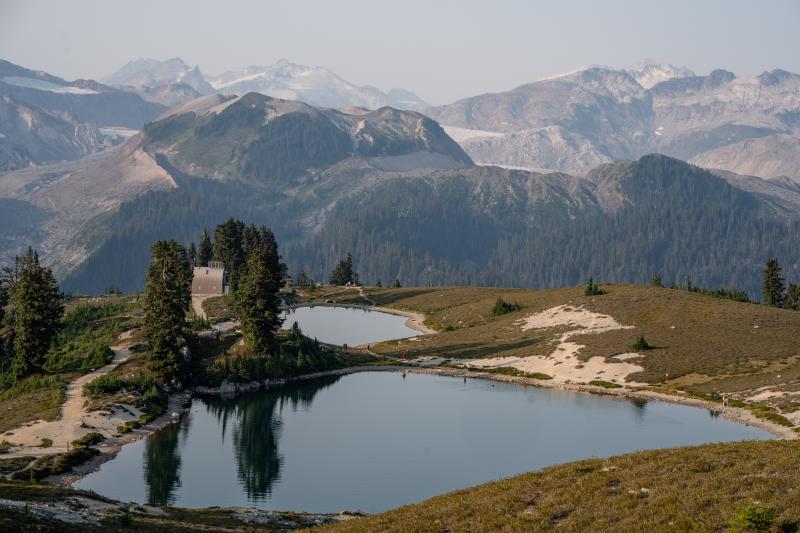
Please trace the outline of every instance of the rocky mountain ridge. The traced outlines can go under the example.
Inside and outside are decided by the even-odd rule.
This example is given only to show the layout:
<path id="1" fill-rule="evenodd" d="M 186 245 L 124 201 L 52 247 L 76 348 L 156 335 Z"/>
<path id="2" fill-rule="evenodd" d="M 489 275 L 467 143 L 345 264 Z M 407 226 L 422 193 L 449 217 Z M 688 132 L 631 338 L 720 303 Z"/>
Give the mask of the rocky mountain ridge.
<path id="1" fill-rule="evenodd" d="M 637 158 L 647 153 L 658 152 L 712 167 L 770 178 L 786 175 L 800 179 L 800 168 L 795 157 L 780 158 L 781 164 L 771 164 L 775 151 L 791 155 L 791 147 L 800 137 L 800 76 L 781 70 L 768 71 L 757 76 L 739 77 L 728 71 L 716 70 L 705 76 L 694 75 L 690 70 L 666 65 L 648 65 L 638 70 L 589 67 L 567 74 L 524 85 L 503 93 L 480 95 L 426 111 L 447 129 L 462 129 L 462 145 L 477 163 L 529 168 L 547 168 L 577 173 L 586 172 L 598 163 Z M 748 154 L 738 159 L 736 155 L 743 147 Z"/>

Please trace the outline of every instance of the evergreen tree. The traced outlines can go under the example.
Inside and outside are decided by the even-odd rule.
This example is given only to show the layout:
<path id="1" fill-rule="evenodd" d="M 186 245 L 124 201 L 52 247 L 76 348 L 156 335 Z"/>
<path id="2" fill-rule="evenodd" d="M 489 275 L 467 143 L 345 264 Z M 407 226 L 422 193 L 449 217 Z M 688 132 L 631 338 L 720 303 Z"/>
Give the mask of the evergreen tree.
<path id="1" fill-rule="evenodd" d="M 663 287 L 663 282 L 660 273 L 656 272 L 653 276 L 651 280 L 651 285 L 655 287 Z"/>
<path id="2" fill-rule="evenodd" d="M 296 284 L 298 287 L 305 288 L 309 287 L 311 285 L 311 281 L 308 277 L 304 270 L 301 270 L 297 277 Z"/>
<path id="3" fill-rule="evenodd" d="M 211 240 L 207 229 L 204 229 L 199 243 L 199 247 L 197 255 L 197 266 L 206 267 L 213 256 L 213 249 Z"/>
<path id="4" fill-rule="evenodd" d="M 188 252 L 188 257 L 191 268 L 198 266 L 197 261 L 197 251 L 194 242 L 191 242 Z"/>
<path id="5" fill-rule="evenodd" d="M 378 288 L 382 288 L 382 283 L 379 279 L 376 283 L 376 287 Z"/>
<path id="6" fill-rule="evenodd" d="M 63 297 L 52 271 L 40 265 L 38 255 L 33 249 L 29 248 L 27 254 L 19 260 L 16 270 L 17 278 L 12 297 L 15 311 L 13 327 L 13 349 L 14 353 L 13 368 L 18 377 L 40 371 L 52 342 L 61 327 L 61 320 L 64 310 Z"/>
<path id="7" fill-rule="evenodd" d="M 648 343 L 643 335 L 640 335 L 635 342 L 632 347 L 635 351 L 651 350 L 652 346 Z"/>
<path id="8" fill-rule="evenodd" d="M 258 232 L 258 242 L 263 243 L 267 248 L 269 253 L 268 256 L 270 273 L 276 283 L 277 290 L 281 289 L 283 285 L 283 280 L 286 276 L 287 272 L 287 268 L 285 264 L 281 262 L 281 257 L 279 252 L 276 238 L 272 230 L 262 225 Z"/>
<path id="9" fill-rule="evenodd" d="M 227 275 L 231 292 L 235 293 L 238 287 L 238 282 L 241 269 L 244 263 L 243 235 L 244 227 L 243 223 L 230 217 L 225 223 L 218 225 L 215 231 L 213 247 L 213 260 L 222 262 L 225 268 Z"/>
<path id="10" fill-rule="evenodd" d="M 399 278 L 396 278 L 393 285 L 394 288 L 401 288 L 402 286 L 400 282 Z"/>
<path id="11" fill-rule="evenodd" d="M 779 307 L 783 305 L 784 299 L 784 281 L 781 275 L 781 268 L 777 259 L 773 258 L 768 260 L 764 268 L 761 288 L 762 288 L 763 305 Z"/>
<path id="12" fill-rule="evenodd" d="M 242 275 L 239 288 L 236 294 L 238 310 L 245 338 L 256 354 L 267 354 L 275 347 L 275 333 L 282 323 L 280 315 L 280 300 L 278 293 L 281 283 L 281 279 L 275 277 L 274 262 L 277 261 L 276 252 L 264 243 L 258 243 L 248 256 Z"/>
<path id="13" fill-rule="evenodd" d="M 597 285 L 593 283 L 593 278 L 589 277 L 587 284 L 583 293 L 587 296 L 591 296 L 602 295 L 606 292 Z"/>
<path id="14" fill-rule="evenodd" d="M 345 285 L 354 281 L 354 275 L 352 267 L 352 254 L 348 252 L 346 258 L 338 262 L 335 269 L 332 272 L 330 278 L 330 283 L 334 285 Z"/>
<path id="15" fill-rule="evenodd" d="M 787 291 L 784 306 L 789 309 L 800 310 L 800 282 L 796 283 L 789 283 L 787 287 Z"/>
<path id="16" fill-rule="evenodd" d="M 8 291 L 5 284 L 1 278 L 0 281 L 0 327 L 2 327 L 3 322 L 5 315 L 5 306 L 8 306 L 9 300 Z"/>
<path id="17" fill-rule="evenodd" d="M 154 369 L 170 381 L 181 376 L 183 363 L 180 351 L 180 341 L 185 323 L 186 314 L 191 300 L 191 285 L 192 271 L 189 264 L 185 249 L 175 241 L 162 241 L 157 242 L 151 249 L 152 259 L 147 274 L 144 305 L 146 314 L 144 322 L 149 345 L 151 362 Z"/>

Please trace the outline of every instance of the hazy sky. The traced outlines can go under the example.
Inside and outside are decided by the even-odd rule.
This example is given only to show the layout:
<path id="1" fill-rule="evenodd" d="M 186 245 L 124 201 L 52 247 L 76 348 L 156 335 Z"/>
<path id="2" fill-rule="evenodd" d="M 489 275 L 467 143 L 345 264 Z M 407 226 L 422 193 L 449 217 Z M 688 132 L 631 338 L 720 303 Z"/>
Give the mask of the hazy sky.
<path id="1" fill-rule="evenodd" d="M 701 74 L 722 67 L 743 76 L 778 67 L 800 73 L 800 0 L 575 0 L 571 1 L 433 0 L 322 0 L 318 1 L 160 0 L 107 1 L 71 0 L 0 0 L 0 58 L 70 79 L 103 77 L 134 57 L 151 57 L 161 59 L 177 56 L 211 74 L 252 65 L 270 64 L 283 57 L 297 63 L 326 66 L 349 81 L 387 89 L 396 86 L 410 89 L 432 103 L 444 103 L 475 94 L 509 89 L 521 84 L 592 63 L 624 67 L 646 58 L 688 66 Z"/>

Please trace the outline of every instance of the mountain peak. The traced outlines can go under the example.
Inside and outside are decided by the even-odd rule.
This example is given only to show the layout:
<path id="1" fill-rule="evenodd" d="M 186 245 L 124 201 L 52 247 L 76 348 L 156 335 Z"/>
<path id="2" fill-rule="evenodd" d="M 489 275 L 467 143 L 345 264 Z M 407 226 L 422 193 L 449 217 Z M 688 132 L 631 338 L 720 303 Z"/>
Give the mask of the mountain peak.
<path id="1" fill-rule="evenodd" d="M 658 83 L 672 79 L 690 77 L 695 76 L 695 73 L 689 68 L 666 63 L 659 63 L 647 59 L 642 62 L 627 70 L 642 87 L 649 89 Z"/>

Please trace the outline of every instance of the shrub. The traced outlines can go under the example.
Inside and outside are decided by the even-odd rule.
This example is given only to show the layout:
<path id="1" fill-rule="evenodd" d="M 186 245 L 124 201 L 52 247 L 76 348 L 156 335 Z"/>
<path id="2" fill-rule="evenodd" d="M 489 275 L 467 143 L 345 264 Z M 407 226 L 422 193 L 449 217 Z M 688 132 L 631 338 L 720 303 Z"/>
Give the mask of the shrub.
<path id="1" fill-rule="evenodd" d="M 584 293 L 585 296 L 590 296 L 603 295 L 607 293 L 597 285 L 593 283 L 593 279 L 594 278 L 590 277 L 585 288 Z"/>
<path id="2" fill-rule="evenodd" d="M 65 453 L 56 455 L 43 456 L 35 460 L 33 464 L 28 468 L 24 470 L 16 472 L 12 475 L 12 479 L 38 481 L 47 476 L 61 474 L 69 471 L 74 467 L 81 464 L 100 453 L 97 449 L 85 446 L 78 446 Z"/>
<path id="3" fill-rule="evenodd" d="M 774 509 L 767 507 L 758 507 L 750 505 L 745 507 L 737 509 L 733 518 L 731 521 L 729 531 L 731 533 L 739 533 L 767 531 L 772 527 L 776 514 Z"/>
<path id="4" fill-rule="evenodd" d="M 14 378 L 8 380 L 2 379 L 10 384 L 0 395 L 0 400 L 7 400 L 12 399 L 24 393 L 37 391 L 56 388 L 62 388 L 66 385 L 59 376 L 51 375 L 37 375 L 21 380 Z"/>
<path id="5" fill-rule="evenodd" d="M 491 311 L 492 315 L 498 316 L 521 309 L 520 305 L 516 303 L 507 302 L 502 299 L 502 297 L 498 297 Z"/>
<path id="6" fill-rule="evenodd" d="M 640 335 L 635 342 L 632 347 L 636 351 L 642 351 L 651 350 L 652 346 L 647 342 L 643 335 Z"/>
<path id="7" fill-rule="evenodd" d="M 41 438 L 40 448 L 47 448 L 52 447 L 53 443 L 52 439 L 48 438 Z"/>
<path id="8" fill-rule="evenodd" d="M 88 446 L 102 442 L 105 438 L 103 435 L 97 432 L 90 432 L 77 439 L 72 441 L 72 445 L 77 447 L 84 446 Z"/>
<path id="9" fill-rule="evenodd" d="M 601 380 L 593 380 L 588 383 L 591 385 L 609 389 L 623 388 L 621 387 L 623 386 L 612 382 Z"/>
<path id="10" fill-rule="evenodd" d="M 13 444 L 5 440 L 4 440 L 0 442 L 0 454 L 4 454 L 9 453 L 10 449 L 13 445 Z"/>

